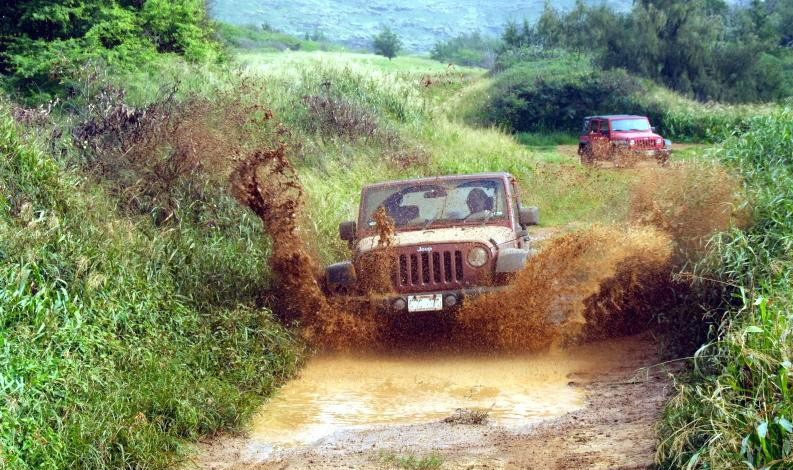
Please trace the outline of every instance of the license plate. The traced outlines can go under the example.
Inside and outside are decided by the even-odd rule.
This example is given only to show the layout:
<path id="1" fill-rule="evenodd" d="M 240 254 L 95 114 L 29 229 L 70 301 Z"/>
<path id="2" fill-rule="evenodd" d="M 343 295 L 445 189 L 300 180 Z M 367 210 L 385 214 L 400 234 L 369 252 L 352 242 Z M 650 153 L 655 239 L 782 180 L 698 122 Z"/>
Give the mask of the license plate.
<path id="1" fill-rule="evenodd" d="M 442 294 L 430 294 L 428 295 L 422 295 L 408 296 L 407 308 L 409 312 L 435 311 L 442 310 Z"/>

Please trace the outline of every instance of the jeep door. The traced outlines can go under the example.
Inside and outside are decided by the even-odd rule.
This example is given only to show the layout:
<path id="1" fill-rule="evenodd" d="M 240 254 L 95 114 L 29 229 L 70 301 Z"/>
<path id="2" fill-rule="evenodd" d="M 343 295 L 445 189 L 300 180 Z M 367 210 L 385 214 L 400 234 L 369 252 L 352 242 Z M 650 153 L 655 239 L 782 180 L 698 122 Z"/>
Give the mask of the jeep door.
<path id="1" fill-rule="evenodd" d="M 605 119 L 593 119 L 591 125 L 589 136 L 589 143 L 591 151 L 595 153 L 608 149 L 609 141 L 609 121 Z"/>

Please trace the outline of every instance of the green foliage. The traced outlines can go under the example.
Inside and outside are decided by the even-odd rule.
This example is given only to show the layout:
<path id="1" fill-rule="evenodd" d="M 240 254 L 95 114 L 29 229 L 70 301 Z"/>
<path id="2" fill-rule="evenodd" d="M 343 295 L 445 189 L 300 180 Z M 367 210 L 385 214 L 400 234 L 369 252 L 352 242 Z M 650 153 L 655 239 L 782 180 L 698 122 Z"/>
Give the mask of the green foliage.
<path id="1" fill-rule="evenodd" d="M 546 51 L 534 48 L 521 48 L 502 55 L 499 60 L 507 70 L 496 76 L 486 95 L 481 98 L 477 106 L 467 112 L 465 117 L 470 122 L 487 125 L 494 124 L 516 132 L 539 132 L 558 131 L 571 133 L 578 132 L 585 116 L 614 113 L 647 115 L 663 136 L 676 140 L 706 142 L 719 141 L 745 128 L 752 116 L 769 112 L 773 108 L 760 106 L 703 104 L 683 98 L 646 80 L 631 75 L 622 70 L 601 70 L 585 55 L 555 51 Z"/>
<path id="2" fill-rule="evenodd" d="M 384 56 L 392 60 L 399 52 L 402 46 L 401 40 L 399 38 L 388 26 L 384 26 L 379 34 L 373 38 L 373 48 L 376 53 Z"/>
<path id="3" fill-rule="evenodd" d="M 580 129 L 583 117 L 595 114 L 611 114 L 623 112 L 631 107 L 630 96 L 640 90 L 640 84 L 622 71 L 601 72 L 577 66 L 578 61 L 570 57 L 562 61 L 546 62 L 547 67 L 540 69 L 531 64 L 515 67 L 502 74 L 495 83 L 488 103 L 483 106 L 486 121 L 506 126 L 511 130 L 522 132 L 533 132 L 555 130 L 573 132 Z M 563 70 L 569 73 L 556 73 Z"/>
<path id="4" fill-rule="evenodd" d="M 645 0 L 635 2 L 630 14 L 620 14 L 603 5 L 591 7 L 579 0 L 575 8 L 564 14 L 547 4 L 535 27 L 526 25 L 520 30 L 513 24 L 508 24 L 503 37 L 508 50 L 534 46 L 546 49 L 562 48 L 569 51 L 590 53 L 604 69 L 624 69 L 633 74 L 654 80 L 688 96 L 703 101 L 742 102 L 761 102 L 778 100 L 793 93 L 786 82 L 784 72 L 784 61 L 793 54 L 786 46 L 781 18 L 789 7 L 785 2 L 753 2 L 749 5 L 730 8 L 722 1 Z"/>
<path id="5" fill-rule="evenodd" d="M 430 470 L 439 469 L 444 462 L 440 456 L 433 454 L 418 457 L 414 455 L 398 455 L 394 453 L 381 451 L 379 454 L 380 461 L 384 464 L 398 468 L 408 470 Z"/>
<path id="6" fill-rule="evenodd" d="M 771 115 L 756 118 L 747 133 L 728 139 L 715 154 L 744 177 L 752 205 L 753 225 L 745 231 L 736 230 L 720 235 L 711 242 L 712 252 L 697 268 L 704 277 L 717 279 L 729 286 L 726 301 L 731 305 L 714 341 L 702 347 L 696 355 L 691 381 L 679 385 L 677 394 L 666 409 L 662 431 L 663 439 L 658 458 L 669 468 L 711 469 L 740 467 L 777 469 L 790 468 L 793 463 L 793 452 L 791 448 L 793 407 L 791 367 L 793 324 L 791 314 L 793 263 L 790 258 L 793 229 L 793 109 L 786 107 Z"/>
<path id="7" fill-rule="evenodd" d="M 126 67 L 140 66 L 150 62 L 160 53 L 177 53 L 192 61 L 215 60 L 219 52 L 210 38 L 211 33 L 202 0 L 180 0 L 176 1 L 150 0 L 135 2 L 88 0 L 71 0 L 63 2 L 50 0 L 26 0 L 14 2 L 4 2 L 0 7 L 0 72 L 9 76 L 10 84 L 24 94 L 33 96 L 36 101 L 45 101 L 67 84 L 71 76 L 89 60 L 101 60 L 111 65 Z"/>
<path id="8" fill-rule="evenodd" d="M 492 68 L 495 62 L 496 53 L 502 46 L 500 41 L 494 38 L 490 38 L 482 35 L 479 31 L 469 34 L 462 34 L 454 38 L 436 43 L 433 47 L 431 53 L 431 57 L 436 60 L 443 62 L 466 66 L 475 66 L 487 68 Z"/>
<path id="9" fill-rule="evenodd" d="M 340 47 L 333 44 L 321 34 L 317 33 L 308 34 L 302 39 L 277 31 L 266 25 L 259 27 L 254 25 L 240 26 L 222 22 L 215 22 L 215 31 L 220 41 L 227 46 L 236 49 L 246 49 L 272 52 L 276 51 L 293 50 L 313 51 L 320 50 L 328 51 L 340 49 Z"/>
<path id="10" fill-rule="evenodd" d="M 7 103 L 0 104 L 0 394 L 0 467 L 12 469 L 108 468 L 170 468 L 180 457 L 182 440 L 236 427 L 253 412 L 260 400 L 293 373 L 300 361 L 295 341 L 266 310 L 254 309 L 256 297 L 267 281 L 266 253 L 259 224 L 226 196 L 218 195 L 214 202 L 224 208 L 210 224 L 200 219 L 168 227 L 157 227 L 150 216 L 122 216 L 111 194 L 40 151 L 38 146 L 10 116 Z M 242 295 L 224 296 L 223 286 Z"/>

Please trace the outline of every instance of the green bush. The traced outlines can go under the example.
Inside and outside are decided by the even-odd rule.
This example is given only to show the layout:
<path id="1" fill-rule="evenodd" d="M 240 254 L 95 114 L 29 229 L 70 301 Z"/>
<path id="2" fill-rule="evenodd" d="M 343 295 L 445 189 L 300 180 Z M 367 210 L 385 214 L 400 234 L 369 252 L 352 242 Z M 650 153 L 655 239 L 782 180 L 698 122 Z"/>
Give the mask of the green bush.
<path id="1" fill-rule="evenodd" d="M 571 133 L 579 132 L 584 116 L 604 114 L 631 114 L 646 115 L 665 137 L 678 141 L 715 142 L 746 129 L 752 116 L 769 112 L 774 106 L 705 104 L 686 99 L 647 80 L 638 78 L 620 69 L 604 71 L 592 65 L 591 58 L 585 55 L 524 49 L 515 49 L 514 55 L 506 54 L 500 59 L 505 71 L 496 75 L 484 101 L 466 117 L 469 122 L 503 127 L 514 132 L 538 132 L 559 131 Z"/>
<path id="2" fill-rule="evenodd" d="M 443 62 L 466 66 L 477 66 L 487 68 L 491 68 L 494 64 L 497 51 L 501 48 L 501 42 L 497 39 L 483 36 L 478 32 L 468 34 L 462 34 L 454 38 L 436 43 L 431 50 L 431 57 L 436 60 Z"/>
<path id="3" fill-rule="evenodd" d="M 483 104 L 481 117 L 486 122 L 498 125 L 517 132 L 538 132 L 555 130 L 573 132 L 580 130 L 583 118 L 590 115 L 624 113 L 634 106 L 629 97 L 641 90 L 641 84 L 635 79 L 620 71 L 603 72 L 595 70 L 586 63 L 570 55 L 564 55 L 560 59 L 539 61 L 517 65 L 500 74 L 495 80 L 487 103 Z"/>
<path id="4" fill-rule="evenodd" d="M 87 0 L 71 0 L 64 2 L 49 0 L 38 1 L 26 0 L 15 2 L 4 2 L 0 8 L 0 73 L 7 74 L 11 85 L 25 96 L 33 96 L 34 101 L 45 101 L 64 88 L 65 82 L 90 59 L 103 61 L 109 64 L 125 67 L 145 66 L 160 53 L 177 53 L 192 61 L 216 60 L 219 56 L 217 47 L 212 38 L 203 0 L 149 0 L 138 2 Z"/>
<path id="5" fill-rule="evenodd" d="M 667 407 L 663 422 L 659 460 L 667 468 L 711 469 L 724 468 L 757 468 L 780 469 L 793 467 L 793 424 L 793 379 L 791 375 L 793 351 L 793 318 L 790 314 L 793 297 L 791 282 L 793 278 L 793 185 L 793 109 L 786 107 L 773 114 L 751 120 L 749 132 L 728 139 L 715 154 L 744 177 L 752 205 L 753 225 L 745 231 L 736 230 L 717 236 L 711 243 L 712 251 L 698 267 L 701 274 L 727 286 L 725 300 L 729 308 L 714 340 L 700 348 L 696 355 L 691 378 L 678 386 L 678 392 Z"/>
<path id="6" fill-rule="evenodd" d="M 227 208 L 220 213 L 235 223 L 196 220 L 175 226 L 157 227 L 150 216 L 121 216 L 111 194 L 40 151 L 10 116 L 7 104 L 0 104 L 0 410 L 0 467 L 9 469 L 112 468 L 170 468 L 180 457 L 181 441 L 235 427 L 253 411 L 262 398 L 290 376 L 299 364 L 299 350 L 293 337 L 267 311 L 255 308 L 256 297 L 267 284 L 267 248 L 259 223 L 222 194 L 213 202 Z M 226 298 L 219 287 L 217 297 L 205 293 L 220 286 L 242 293 Z"/>
<path id="7" fill-rule="evenodd" d="M 266 25 L 259 27 L 255 25 L 240 26 L 222 22 L 215 22 L 214 26 L 217 36 L 221 43 L 231 48 L 240 49 L 254 49 L 262 51 L 274 51 L 295 50 L 310 51 L 323 50 L 327 51 L 341 49 L 341 47 L 333 44 L 319 33 L 308 34 L 302 39 L 277 31 Z"/>

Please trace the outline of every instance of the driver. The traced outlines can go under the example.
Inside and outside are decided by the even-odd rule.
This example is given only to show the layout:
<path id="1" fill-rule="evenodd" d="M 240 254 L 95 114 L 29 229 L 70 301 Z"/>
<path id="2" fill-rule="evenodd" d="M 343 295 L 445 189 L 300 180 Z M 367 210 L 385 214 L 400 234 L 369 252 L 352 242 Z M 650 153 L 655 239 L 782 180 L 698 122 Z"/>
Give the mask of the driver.
<path id="1" fill-rule="evenodd" d="M 493 199 L 486 194 L 485 191 L 480 188 L 474 188 L 467 194 L 466 203 L 470 212 L 469 216 L 478 212 L 491 211 L 493 207 Z"/>

